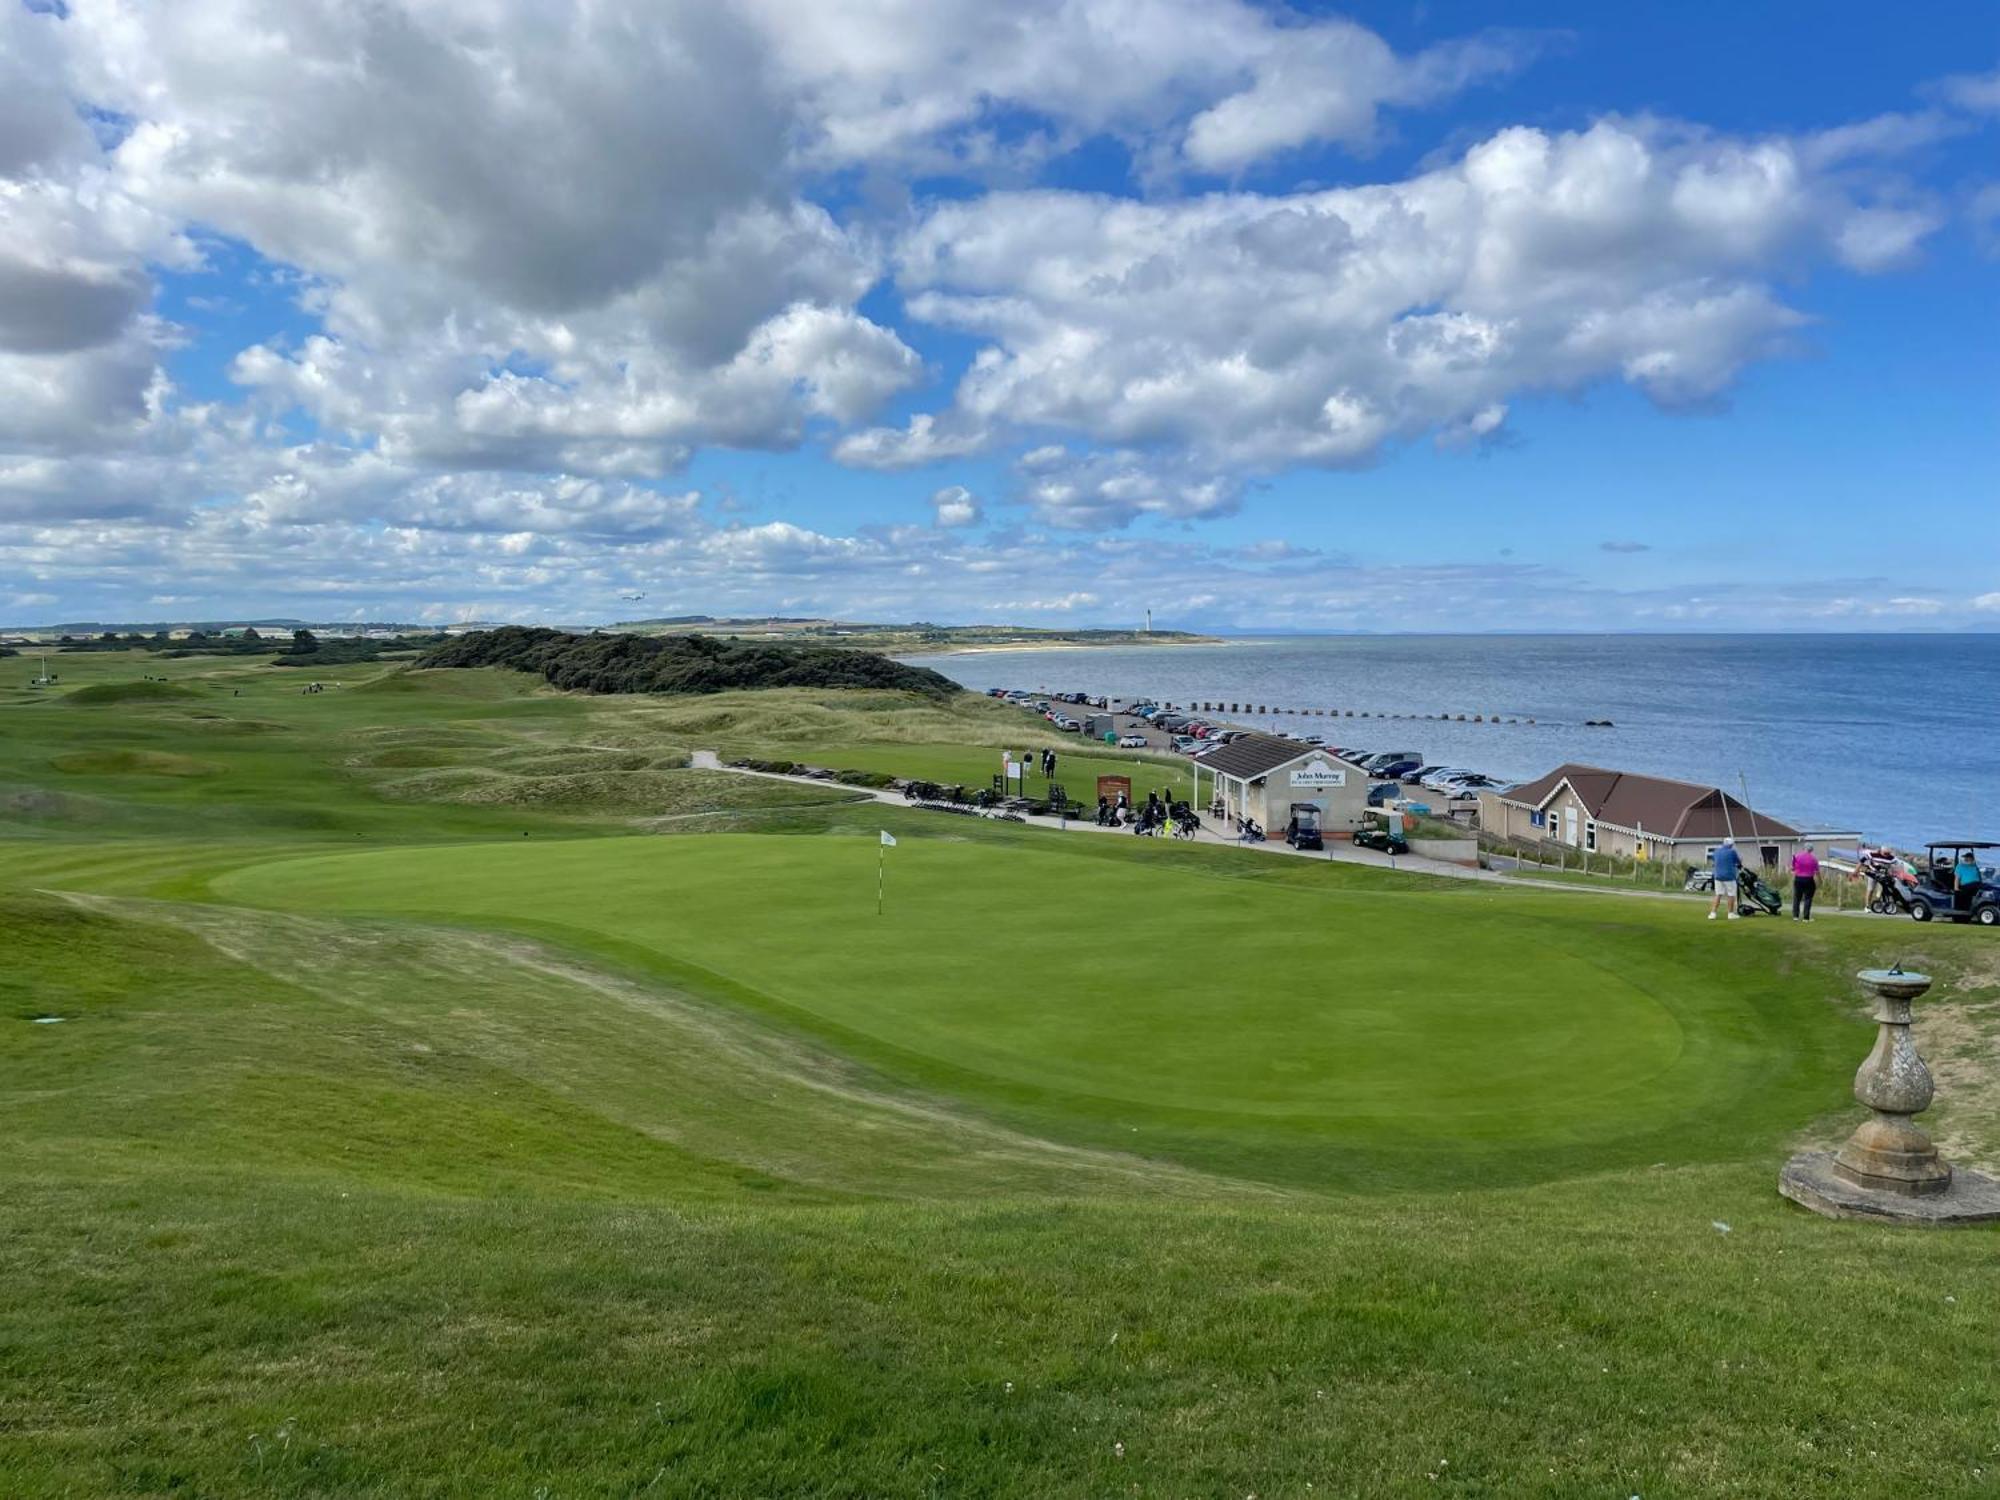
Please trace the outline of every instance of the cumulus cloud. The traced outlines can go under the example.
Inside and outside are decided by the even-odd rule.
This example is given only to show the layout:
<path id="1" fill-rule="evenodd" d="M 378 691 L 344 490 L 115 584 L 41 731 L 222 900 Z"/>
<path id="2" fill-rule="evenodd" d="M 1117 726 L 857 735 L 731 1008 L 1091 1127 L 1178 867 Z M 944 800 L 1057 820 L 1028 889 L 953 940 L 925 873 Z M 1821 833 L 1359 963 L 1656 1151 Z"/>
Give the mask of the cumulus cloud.
<path id="1" fill-rule="evenodd" d="M 1043 604 L 1091 595 L 1129 615 L 1122 587 L 1205 596 L 1218 557 L 1130 543 L 1121 528 L 1227 515 L 1261 472 L 1361 466 L 1400 442 L 1502 443 L 1520 396 L 1622 380 L 1669 408 L 1714 406 L 1746 365 L 1792 348 L 1806 322 L 1791 289 L 1820 261 L 1872 273 L 1910 265 L 1951 210 L 1985 225 L 1991 191 L 1967 184 L 1944 206 L 1898 164 L 1977 125 L 1992 78 L 1947 79 L 1923 107 L 1787 137 L 1732 139 L 1690 125 L 1610 119 L 1573 131 L 1509 128 L 1401 180 L 1262 191 L 1297 147 L 1370 148 L 1388 112 L 1415 110 L 1528 61 L 1532 40 L 1489 32 L 1402 52 L 1355 22 L 1242 0 L 824 0 L 606 0 L 354 5 L 345 0 L 79 0 L 36 8 L 0 0 L 0 546 L 26 593 L 130 586 L 134 599 L 276 586 L 360 603 L 410 597 L 449 611 L 592 599 L 634 574 L 748 608 L 813 597 L 918 614 L 940 589 L 977 607 L 1030 567 Z M 710 508 L 671 474 L 702 452 L 803 446 L 860 469 L 905 470 L 990 452 L 1016 456 L 1004 491 L 937 490 L 929 525 L 827 533 L 802 516 Z M 1221 560 L 1256 579 L 1274 619 L 1383 599 L 1376 580 L 1315 594 L 1300 556 L 1242 550 Z M 1092 141 L 1131 164 L 1104 194 L 1035 188 L 1048 161 Z M 281 324 L 230 268 L 247 264 L 296 303 Z M 977 524 L 1011 506 L 1022 551 Z"/>
<path id="2" fill-rule="evenodd" d="M 935 524 L 943 530 L 975 525 L 983 519 L 982 508 L 974 495 L 963 486 L 953 485 L 936 491 L 929 499 L 935 513 Z"/>
<path id="3" fill-rule="evenodd" d="M 1228 479 L 1197 471 L 1183 471 L 1131 451 L 1096 451 L 1072 457 L 1059 448 L 1040 452 L 1038 461 L 1021 464 L 1021 496 L 1039 521 L 1063 530 L 1122 529 L 1143 514 L 1183 521 L 1231 513 L 1240 502 L 1240 489 Z"/>
<path id="4" fill-rule="evenodd" d="M 899 163 L 915 170 L 1016 174 L 1083 138 L 1106 132 L 1146 136 L 1165 144 L 1174 163 L 1205 172 L 1232 173 L 1285 149 L 1318 142 L 1366 146 L 1383 108 L 1421 105 L 1527 61 L 1535 47 L 1531 37 L 1494 32 L 1402 56 L 1367 28 L 1339 18 L 1312 19 L 1245 0 L 1022 0 L 1000 7 L 983 0 L 825 0 L 807 7 L 786 0 L 748 0 L 741 10 L 768 38 L 775 75 L 804 108 L 799 155 L 818 168 Z M 1038 121 L 1027 129 L 1016 122 L 1025 111 Z"/>
<path id="5" fill-rule="evenodd" d="M 1578 132 L 1505 129 L 1444 167 L 1384 185 L 1290 194 L 1229 194 L 1148 203 L 1073 192 L 1008 192 L 937 206 L 899 245 L 897 274 L 913 316 L 986 340 L 936 425 L 957 430 L 1058 429 L 1112 445 L 1179 444 L 1212 467 L 1368 463 L 1387 443 L 1422 433 L 1492 436 L 1513 394 L 1624 380 L 1666 407 L 1700 406 L 1721 396 L 1744 365 L 1784 350 L 1805 320 L 1773 291 L 1773 278 L 1818 255 L 1872 271 L 1902 261 L 1937 221 L 1929 212 L 1861 201 L 1837 180 L 1813 175 L 1785 140 L 1744 142 L 1609 120 Z"/>

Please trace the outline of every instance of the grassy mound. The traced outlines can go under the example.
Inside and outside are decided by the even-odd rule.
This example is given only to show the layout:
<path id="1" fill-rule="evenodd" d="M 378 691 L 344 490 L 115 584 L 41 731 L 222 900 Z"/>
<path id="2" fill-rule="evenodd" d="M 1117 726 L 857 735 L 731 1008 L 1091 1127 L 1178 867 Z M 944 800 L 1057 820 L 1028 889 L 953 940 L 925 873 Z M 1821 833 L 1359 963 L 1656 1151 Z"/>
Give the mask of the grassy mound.
<path id="1" fill-rule="evenodd" d="M 492 701 L 520 698 L 547 691 L 539 685 L 512 672 L 469 672 L 422 668 L 412 665 L 356 682 L 341 691 L 375 699 L 459 700 Z"/>
<path id="2" fill-rule="evenodd" d="M 364 752 L 349 758 L 348 764 L 365 769 L 422 769 L 462 766 L 468 758 L 468 750 L 420 745 L 396 745 L 386 748 Z"/>
<path id="3" fill-rule="evenodd" d="M 356 738 L 377 746 L 443 748 L 507 746 L 519 743 L 514 738 L 500 731 L 467 726 L 421 724 L 417 725 L 377 725 L 360 728 L 355 733 Z"/>
<path id="4" fill-rule="evenodd" d="M 732 808 L 810 806 L 836 800 L 838 791 L 755 782 L 724 773 L 688 770 L 597 771 L 535 776 L 514 774 L 486 767 L 463 767 L 433 771 L 384 784 L 381 792 L 399 800 L 537 809 L 549 812 L 665 816 Z"/>
<path id="5" fill-rule="evenodd" d="M 50 763 L 58 770 L 70 774 L 134 775 L 180 777 L 202 777 L 222 774 L 222 766 L 181 754 L 147 750 L 122 749 L 68 752 L 54 757 Z"/>
<path id="6" fill-rule="evenodd" d="M 181 720 L 190 730 L 209 736 L 259 736 L 285 732 L 289 726 L 273 720 L 252 718 L 240 718 L 208 712 L 186 714 Z"/>
<path id="7" fill-rule="evenodd" d="M 198 690 L 180 683 L 143 680 L 102 682 L 81 687 L 67 693 L 61 701 L 76 706 L 93 706 L 183 702 L 205 696 Z"/>
<path id="8" fill-rule="evenodd" d="M 655 756 L 643 752 L 579 748 L 575 749 L 535 749 L 510 752 L 496 757 L 488 763 L 497 768 L 523 775 L 537 776 L 635 771 L 655 768 Z"/>

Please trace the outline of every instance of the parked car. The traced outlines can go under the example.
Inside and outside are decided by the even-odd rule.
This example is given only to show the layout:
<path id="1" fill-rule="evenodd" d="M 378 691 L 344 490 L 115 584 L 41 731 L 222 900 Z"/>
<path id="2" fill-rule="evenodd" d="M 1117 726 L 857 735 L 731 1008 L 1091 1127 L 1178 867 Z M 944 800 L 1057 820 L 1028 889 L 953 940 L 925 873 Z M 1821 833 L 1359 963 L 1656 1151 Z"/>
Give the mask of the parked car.
<path id="1" fill-rule="evenodd" d="M 1203 743 L 1197 738 L 1184 735 L 1174 735 L 1171 741 L 1171 748 L 1177 752 L 1186 754 Z"/>
<path id="2" fill-rule="evenodd" d="M 1400 794 L 1400 787 L 1393 783 L 1383 783 L 1370 788 L 1367 794 L 1367 805 L 1372 808 L 1380 808 L 1397 799 Z"/>
<path id="3" fill-rule="evenodd" d="M 1070 733 L 1080 733 L 1082 729 L 1081 722 L 1073 718 L 1066 717 L 1058 721 L 1057 727 L 1061 732 Z"/>
<path id="4" fill-rule="evenodd" d="M 1302 736 L 1302 742 L 1313 747 L 1324 748 L 1326 743 L 1324 736 L 1313 734 Z"/>
<path id="5" fill-rule="evenodd" d="M 1389 780 L 1400 780 L 1407 772 L 1418 769 L 1421 763 L 1413 759 L 1406 758 L 1391 761 L 1379 767 L 1370 769 L 1370 775 Z"/>
<path id="6" fill-rule="evenodd" d="M 1143 749 L 1147 746 L 1148 742 L 1144 736 L 1137 734 L 1127 734 L 1120 737 L 1117 742 L 1118 747 L 1125 748 Z"/>

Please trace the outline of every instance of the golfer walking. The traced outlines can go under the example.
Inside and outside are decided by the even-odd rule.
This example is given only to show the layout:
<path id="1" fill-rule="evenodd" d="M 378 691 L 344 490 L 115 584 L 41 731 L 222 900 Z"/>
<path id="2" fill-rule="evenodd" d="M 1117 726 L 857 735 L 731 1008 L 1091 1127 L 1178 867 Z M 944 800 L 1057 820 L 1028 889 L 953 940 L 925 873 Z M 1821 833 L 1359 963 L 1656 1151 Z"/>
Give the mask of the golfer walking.
<path id="1" fill-rule="evenodd" d="M 1792 919 L 1810 921 L 1820 865 L 1811 844 L 1805 844 L 1795 854 L 1792 861 Z"/>
<path id="2" fill-rule="evenodd" d="M 1722 903 L 1726 900 L 1728 904 L 1728 920 L 1737 920 L 1739 916 L 1737 897 L 1740 871 L 1740 857 L 1734 845 L 1733 837 L 1729 837 L 1716 849 L 1713 856 L 1714 892 L 1708 919 L 1714 920 Z"/>

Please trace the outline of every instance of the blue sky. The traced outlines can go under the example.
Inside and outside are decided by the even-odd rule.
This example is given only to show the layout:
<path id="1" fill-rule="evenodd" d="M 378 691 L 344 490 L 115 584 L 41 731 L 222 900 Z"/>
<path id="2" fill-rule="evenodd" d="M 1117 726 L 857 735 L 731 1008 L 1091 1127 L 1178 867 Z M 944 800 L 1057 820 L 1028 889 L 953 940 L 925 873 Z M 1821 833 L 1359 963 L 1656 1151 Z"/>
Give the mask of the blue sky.
<path id="1" fill-rule="evenodd" d="M 1223 629 L 2000 629 L 2000 552 L 1970 519 L 1994 509 L 2000 27 L 1988 6 L 1928 6 L 1887 24 L 1869 7 L 1512 6 L 1321 6 L 1222 0 L 1036 0 L 1002 11 L 965 0 L 605 4 L 576 14 L 523 0 L 443 12 L 306 0 L 193 0 L 173 18 L 117 0 L 38 8 L 0 8 L 0 622 L 231 616 L 582 621 L 689 611 L 1118 625 L 1138 618 Z"/>

